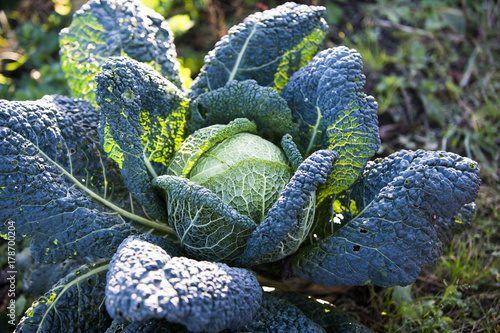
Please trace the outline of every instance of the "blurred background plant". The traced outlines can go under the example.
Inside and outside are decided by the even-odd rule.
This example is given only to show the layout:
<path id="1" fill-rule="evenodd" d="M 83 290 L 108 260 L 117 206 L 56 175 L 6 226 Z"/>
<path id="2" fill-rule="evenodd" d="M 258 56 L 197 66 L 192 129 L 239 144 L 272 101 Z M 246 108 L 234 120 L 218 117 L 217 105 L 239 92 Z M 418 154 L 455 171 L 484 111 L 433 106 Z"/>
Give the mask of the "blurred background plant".
<path id="1" fill-rule="evenodd" d="M 357 49 L 363 57 L 367 79 L 365 90 L 376 98 L 379 104 L 380 133 L 383 145 L 378 156 L 384 156 L 401 149 L 441 149 L 455 152 L 480 162 L 483 184 L 478 200 L 478 213 L 476 221 L 470 230 L 454 240 L 446 250 L 437 266 L 429 269 L 411 286 L 394 288 L 354 287 L 340 293 L 314 286 L 306 289 L 347 311 L 377 332 L 500 332 L 500 310 L 500 94 L 500 0 L 366 0 L 304 0 L 295 2 L 326 6 L 330 29 L 326 47 L 345 45 Z M 71 22 L 71 15 L 87 0 L 0 0 L 0 99 L 15 100 L 35 100 L 47 94 L 69 94 L 64 75 L 59 64 L 57 33 Z M 203 64 L 203 57 L 228 30 L 251 13 L 275 7 L 287 1 L 227 0 L 142 0 L 144 4 L 166 17 L 173 31 L 183 77 L 188 86 Z M 0 311 L 4 310 L 6 297 L 4 279 L 0 270 Z M 7 261 L 4 244 L 0 244 L 0 264 L 4 269 Z M 20 294 L 17 305 L 30 304 L 33 296 Z"/>

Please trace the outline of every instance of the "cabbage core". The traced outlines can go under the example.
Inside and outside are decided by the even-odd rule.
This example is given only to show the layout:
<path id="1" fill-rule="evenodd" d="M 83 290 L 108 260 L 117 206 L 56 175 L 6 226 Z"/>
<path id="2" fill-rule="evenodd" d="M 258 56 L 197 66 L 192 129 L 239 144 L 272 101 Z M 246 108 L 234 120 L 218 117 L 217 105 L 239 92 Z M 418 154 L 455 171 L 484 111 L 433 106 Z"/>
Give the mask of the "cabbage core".
<path id="1" fill-rule="evenodd" d="M 188 178 L 192 181 L 209 189 L 216 194 L 227 204 L 253 219 L 257 223 L 262 222 L 271 206 L 278 198 L 281 191 L 288 182 L 292 175 L 292 170 L 284 153 L 281 149 L 272 143 L 256 135 L 247 133 L 240 133 L 232 136 L 215 145 L 200 157 L 192 168 Z"/>

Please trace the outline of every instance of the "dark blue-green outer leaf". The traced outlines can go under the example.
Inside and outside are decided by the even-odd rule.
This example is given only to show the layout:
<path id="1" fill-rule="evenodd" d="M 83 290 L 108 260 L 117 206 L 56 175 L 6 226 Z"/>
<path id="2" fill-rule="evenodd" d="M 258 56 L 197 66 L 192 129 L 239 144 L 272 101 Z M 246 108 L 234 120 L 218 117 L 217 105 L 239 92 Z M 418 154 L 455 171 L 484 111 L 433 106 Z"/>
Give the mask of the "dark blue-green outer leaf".
<path id="1" fill-rule="evenodd" d="M 117 322 L 119 321 L 113 320 L 111 324 L 106 330 L 104 333 L 122 333 L 124 330 L 125 326 L 128 324 L 122 323 Z"/>
<path id="2" fill-rule="evenodd" d="M 161 222 L 166 222 L 167 216 L 163 201 L 157 194 L 151 183 L 152 179 L 158 175 L 165 174 L 171 158 L 184 140 L 187 103 L 183 93 L 150 66 L 125 57 L 112 57 L 106 61 L 101 72 L 96 76 L 97 84 L 96 95 L 100 113 L 100 123 L 99 132 L 104 150 L 108 155 L 118 163 L 127 187 L 134 197 L 144 208 L 147 215 Z"/>
<path id="3" fill-rule="evenodd" d="M 286 103 L 275 90 L 269 87 L 261 87 L 253 80 L 248 80 L 244 81 L 231 81 L 223 87 L 206 93 L 199 96 L 195 101 L 197 114 L 194 109 L 192 115 L 198 114 L 202 119 L 196 125 L 196 118 L 191 121 L 191 126 L 194 126 L 193 130 L 215 124 L 225 124 L 234 119 L 239 118 L 246 118 L 252 121 L 256 124 L 260 136 L 272 142 L 278 142 L 283 135 L 287 134 L 295 135 L 297 129 L 292 120 L 291 113 Z"/>
<path id="4" fill-rule="evenodd" d="M 276 292 L 264 293 L 261 307 L 254 318 L 251 323 L 237 331 L 246 333 L 281 332 L 291 333 L 292 332 L 302 333 L 306 332 L 347 333 L 370 333 L 371 331 L 353 318 L 332 305 L 321 303 L 311 298 L 292 292 Z M 135 322 L 128 325 L 124 328 L 123 333 L 188 333 L 187 329 L 183 326 L 162 320 L 153 319 L 145 321 Z M 122 332 L 122 330 L 114 330 L 105 333 L 113 333 Z"/>
<path id="5" fill-rule="evenodd" d="M 475 203 L 471 203 L 463 206 L 457 214 L 451 218 L 438 218 L 435 223 L 438 234 L 442 243 L 446 244 L 450 243 L 453 238 L 455 234 L 458 234 L 471 226 L 472 222 L 476 215 L 476 211 L 477 207 Z"/>
<path id="6" fill-rule="evenodd" d="M 72 271 L 85 263 L 84 261 L 68 260 L 58 264 L 32 264 L 28 267 L 21 268 L 21 265 L 16 254 L 16 259 L 17 268 L 23 271 L 23 280 L 22 287 L 24 293 L 38 297 L 45 294 L 48 291 L 60 280 L 66 276 Z M 33 259 L 30 255 L 28 250 L 28 258 Z"/>
<path id="7" fill-rule="evenodd" d="M 58 161 L 73 175 L 94 192 L 99 194 L 102 198 L 137 214 L 143 216 L 142 208 L 136 201 L 131 199 L 130 193 L 126 187 L 118 165 L 104 153 L 99 141 L 98 130 L 98 113 L 94 106 L 84 100 L 55 95 L 43 97 L 42 101 L 48 101 L 61 111 L 56 113 L 57 124 L 69 150 L 69 159 L 62 156 L 58 157 Z"/>
<path id="8" fill-rule="evenodd" d="M 304 217 L 304 210 L 308 211 L 308 206 L 314 198 L 316 189 L 318 185 L 325 182 L 328 172 L 338 156 L 334 151 L 321 150 L 314 153 L 301 164 L 290 181 L 282 191 L 278 200 L 268 212 L 266 219 L 253 231 L 247 242 L 247 246 L 244 253 L 238 260 L 239 265 L 246 266 L 261 261 L 265 258 L 265 261 L 272 261 L 280 259 L 290 254 L 290 247 L 295 250 L 305 238 L 308 232 L 302 235 L 303 239 L 298 239 L 298 243 L 296 237 L 287 238 L 290 234 L 295 232 L 298 227 L 307 227 L 302 225 Z"/>
<path id="9" fill-rule="evenodd" d="M 190 333 L 185 326 L 178 324 L 169 322 L 165 320 L 153 319 L 149 319 L 151 320 L 135 321 L 128 325 L 122 330 L 107 332 L 105 333 Z"/>
<path id="10" fill-rule="evenodd" d="M 33 303 L 32 307 L 28 309 L 15 331 L 19 333 L 50 332 L 104 332 L 112 321 L 105 309 L 102 305 L 105 297 L 106 275 L 108 267 L 108 259 L 91 264 L 88 264 L 80 267 L 58 282 L 50 291 Z"/>
<path id="11" fill-rule="evenodd" d="M 289 84 L 284 88 L 281 95 L 287 102 L 290 107 L 294 121 L 299 124 L 299 134 L 297 138 L 302 151 L 306 157 L 318 148 L 335 150 L 340 154 L 339 160 L 333 167 L 327 183 L 318 190 L 318 201 L 320 202 L 329 195 L 341 192 L 349 187 L 358 177 L 369 159 L 375 154 L 380 144 L 380 140 L 378 132 L 377 105 L 373 97 L 365 95 L 363 91 L 365 77 L 362 73 L 362 65 L 361 56 L 354 50 L 350 50 L 345 47 L 337 47 L 320 52 L 312 59 L 310 63 L 295 73 L 290 80 Z"/>
<path id="12" fill-rule="evenodd" d="M 251 322 L 240 331 L 245 332 L 273 333 L 277 332 L 298 333 L 306 332 L 311 333 L 321 333 L 326 331 L 318 324 L 314 322 L 301 312 L 301 310 L 293 304 L 282 298 L 275 296 L 271 293 L 264 293 L 261 307 Z"/>
<path id="13" fill-rule="evenodd" d="M 480 183 L 478 163 L 449 152 L 413 151 L 402 151 L 391 155 L 385 159 L 369 164 L 361 179 L 355 183 L 346 195 L 348 200 L 355 200 L 359 214 L 336 232 L 302 250 L 294 259 L 293 266 L 296 273 L 318 283 L 327 286 L 374 284 L 384 286 L 406 285 L 412 283 L 425 265 L 434 263 L 440 256 L 445 238 L 441 234 L 451 227 L 435 226 L 436 223 L 455 223 L 452 218 L 476 198 Z M 322 223 L 334 223 L 330 220 Z"/>
<path id="14" fill-rule="evenodd" d="M 281 146 L 291 164 L 293 170 L 296 171 L 297 169 L 304 160 L 304 159 L 297 145 L 293 140 L 292 136 L 288 134 L 287 134 L 282 137 L 281 142 Z"/>
<path id="15" fill-rule="evenodd" d="M 113 318 L 122 321 L 138 321 L 152 319 L 165 319 L 171 322 L 183 324 L 192 332 L 219 332 L 226 329 L 235 330 L 251 321 L 260 306 L 262 295 L 262 290 L 255 276 L 249 271 L 239 268 L 232 268 L 224 264 L 204 261 L 197 261 L 183 257 L 172 257 L 159 246 L 132 235 L 123 242 L 110 263 L 106 289 L 106 308 Z"/>
<path id="16" fill-rule="evenodd" d="M 280 91 L 285 85 L 291 75 L 310 60 L 322 46 L 322 41 L 326 35 L 327 23 L 321 18 L 325 11 L 324 7 L 300 5 L 290 2 L 273 9 L 251 15 L 240 24 L 231 28 L 228 32 L 216 45 L 214 49 L 204 58 L 204 65 L 198 77 L 194 81 L 188 96 L 193 99 L 200 94 L 223 87 L 228 82 L 234 80 L 242 81 L 249 79 L 255 79 L 259 85 L 272 87 Z"/>
<path id="17" fill-rule="evenodd" d="M 299 309 L 311 320 L 323 328 L 328 333 L 371 333 L 371 330 L 361 324 L 355 319 L 334 306 L 323 301 L 321 302 L 313 298 L 294 292 L 289 292 L 275 291 L 270 294 L 276 297 L 285 300 L 292 304 Z"/>
<path id="18" fill-rule="evenodd" d="M 173 42 L 173 35 L 168 24 L 161 15 L 148 8 L 138 0 L 108 0 L 104 1 L 92 0 L 82 6 L 74 15 L 71 25 L 60 32 L 61 61 L 63 69 L 66 73 L 73 96 L 83 98 L 90 102 L 95 103 L 95 93 L 96 85 L 94 79 L 95 75 L 101 70 L 101 66 L 108 57 L 115 56 L 126 56 L 141 62 L 149 64 L 178 87 L 183 88 L 179 73 L 180 67 Z"/>
<path id="19" fill-rule="evenodd" d="M 124 238 L 131 234 L 134 229 L 119 216 L 92 199 L 97 198 L 102 202 L 113 206 L 111 199 L 119 200 L 126 195 L 120 180 L 112 170 L 113 161 L 107 161 L 99 147 L 96 136 L 97 116 L 91 104 L 81 100 L 58 96 L 47 96 L 38 101 L 16 102 L 0 101 L 0 229 L 3 236 L 7 236 L 9 226 L 14 225 L 17 239 L 24 237 L 31 237 L 31 253 L 37 261 L 50 263 L 63 261 L 73 257 L 109 258 Z M 110 166 L 109 172 L 104 168 Z"/>

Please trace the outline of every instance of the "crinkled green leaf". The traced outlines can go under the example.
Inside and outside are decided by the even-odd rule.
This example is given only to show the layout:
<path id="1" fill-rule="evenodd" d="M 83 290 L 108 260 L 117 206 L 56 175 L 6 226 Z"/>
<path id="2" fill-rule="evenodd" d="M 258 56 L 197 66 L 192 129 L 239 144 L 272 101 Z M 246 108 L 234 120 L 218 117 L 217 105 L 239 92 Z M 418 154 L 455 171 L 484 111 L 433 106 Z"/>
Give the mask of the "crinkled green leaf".
<path id="1" fill-rule="evenodd" d="M 83 98 L 94 104 L 96 84 L 94 80 L 95 75 L 101 70 L 101 66 L 108 57 L 117 56 L 125 56 L 150 65 L 182 90 L 182 85 L 179 73 L 180 67 L 173 42 L 173 35 L 168 24 L 162 16 L 143 5 L 140 0 L 91 0 L 82 6 L 74 15 L 71 25 L 61 31 L 60 36 L 61 60 L 63 69 L 66 73 L 73 96 Z"/>
<path id="2" fill-rule="evenodd" d="M 325 197 L 345 190 L 358 178 L 369 159 L 375 154 L 380 144 L 380 140 L 378 132 L 377 105 L 373 97 L 365 95 L 363 91 L 365 77 L 362 73 L 362 65 L 361 56 L 354 50 L 350 50 L 345 47 L 338 47 L 323 51 L 317 54 L 308 65 L 296 72 L 282 92 L 281 96 L 287 101 L 295 121 L 299 123 L 299 134 L 298 138 L 302 152 L 307 156 L 319 148 L 336 150 L 340 156 L 339 160 L 333 167 L 327 182 L 318 192 L 318 202 L 322 201 Z"/>
<path id="3" fill-rule="evenodd" d="M 253 231 L 249 239 L 244 253 L 238 260 L 238 264 L 243 266 L 255 263 L 270 262 L 281 259 L 295 252 L 306 237 L 313 222 L 315 202 L 315 192 L 318 185 L 326 181 L 328 171 L 338 156 L 334 151 L 322 150 L 314 153 L 301 164 L 289 182 L 280 194 L 279 198 L 268 212 L 266 219 Z"/>
<path id="4" fill-rule="evenodd" d="M 15 228 L 17 239 L 31 237 L 31 253 L 38 262 L 62 262 L 69 258 L 99 257 L 110 257 L 119 245 L 133 230 L 117 212 L 128 218 L 144 219 L 116 206 L 114 202 L 127 203 L 129 195 L 113 161 L 107 159 L 98 144 L 97 128 L 98 116 L 91 104 L 82 100 L 58 96 L 47 96 L 37 101 L 16 102 L 0 101 L 0 227 L 2 235 L 7 235 L 8 227 L 12 224 Z"/>
<path id="5" fill-rule="evenodd" d="M 237 259 L 244 250 L 248 238 L 257 225 L 248 217 L 241 214 L 232 207 L 226 204 L 215 194 L 206 188 L 186 179 L 174 176 L 164 175 L 155 179 L 152 183 L 163 192 L 169 214 L 169 223 L 179 240 L 184 250 L 193 257 L 202 260 L 220 261 L 230 263 Z"/>
<path id="6" fill-rule="evenodd" d="M 192 332 L 219 332 L 226 329 L 235 330 L 251 321 L 260 306 L 262 295 L 262 290 L 255 276 L 249 271 L 239 268 L 232 268 L 224 264 L 202 261 L 197 261 L 183 257 L 172 257 L 159 246 L 133 236 L 124 241 L 110 263 L 106 289 L 106 307 L 111 316 L 120 321 L 141 321 L 155 318 L 185 325 Z"/>
<path id="7" fill-rule="evenodd" d="M 97 77 L 97 90 L 96 94 L 100 112 L 100 126 L 99 130 L 104 151 L 117 162 L 121 169 L 127 187 L 134 197 L 144 208 L 147 215 L 159 221 L 166 221 L 166 213 L 162 199 L 157 195 L 151 184 L 152 179 L 158 175 L 164 174 L 172 157 L 184 139 L 185 121 L 188 103 L 182 92 L 150 66 L 125 57 L 114 57 L 108 59 Z"/>
<path id="8" fill-rule="evenodd" d="M 91 264 L 88 264 L 80 267 L 61 280 L 47 293 L 36 301 L 27 311 L 17 327 L 16 332 L 28 333 L 41 332 L 104 332 L 111 323 L 111 319 L 103 305 L 105 295 L 106 279 L 109 259 Z"/>
<path id="9" fill-rule="evenodd" d="M 231 120 L 238 118 L 246 118 L 256 123 L 260 135 L 268 140 L 276 142 L 284 135 L 288 133 L 294 135 L 297 130 L 296 125 L 292 122 L 291 112 L 288 106 L 275 90 L 269 87 L 261 87 L 253 80 L 248 80 L 244 81 L 231 81 L 223 87 L 200 95 L 195 101 L 197 114 L 193 109 L 193 115 L 198 115 L 202 119 L 192 118 L 191 125 L 196 129 L 215 124 L 224 124 Z"/>
<path id="10" fill-rule="evenodd" d="M 214 49 L 204 58 L 204 65 L 199 75 L 192 84 L 189 97 L 193 98 L 203 93 L 223 87 L 230 81 L 235 80 L 242 81 L 250 79 L 256 80 L 259 85 L 272 87 L 280 91 L 286 84 L 290 76 L 298 69 L 307 64 L 322 46 L 322 42 L 326 35 L 327 24 L 321 17 L 326 13 L 323 7 L 301 5 L 289 2 L 273 9 L 251 15 L 240 24 L 231 28 L 228 32 L 216 45 Z"/>
<path id="11" fill-rule="evenodd" d="M 468 210 L 465 206 L 476 198 L 480 183 L 478 166 L 476 162 L 452 153 L 419 150 L 414 152 L 410 151 L 402 151 L 368 165 L 362 177 L 349 190 L 339 197 L 339 204 L 344 207 L 355 206 L 358 213 L 349 221 L 331 235 L 321 238 L 329 224 L 335 224 L 335 215 L 324 221 L 316 221 L 320 226 L 315 243 L 302 250 L 294 259 L 293 264 L 295 272 L 325 286 L 374 284 L 384 286 L 406 285 L 413 282 L 423 266 L 434 263 L 440 256 L 447 232 L 455 222 L 453 217 Z M 335 212 L 335 201 L 330 206 L 331 211 Z M 450 224 L 450 226 L 436 225 L 438 223 Z"/>

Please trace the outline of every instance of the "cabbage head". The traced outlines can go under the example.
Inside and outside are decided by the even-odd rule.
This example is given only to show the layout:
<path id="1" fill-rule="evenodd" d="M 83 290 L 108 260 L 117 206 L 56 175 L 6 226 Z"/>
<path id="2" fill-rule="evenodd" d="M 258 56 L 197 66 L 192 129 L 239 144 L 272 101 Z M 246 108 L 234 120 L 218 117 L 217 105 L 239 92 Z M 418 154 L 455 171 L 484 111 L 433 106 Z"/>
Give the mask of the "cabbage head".
<path id="1" fill-rule="evenodd" d="M 276 203 L 285 187 L 290 181 L 295 171 L 290 160 L 295 161 L 300 155 L 290 136 L 285 134 L 283 144 L 290 155 L 290 159 L 282 148 L 258 135 L 254 123 L 245 118 L 238 118 L 226 125 L 216 124 L 197 130 L 184 141 L 174 156 L 165 174 L 155 179 L 154 183 L 161 191 L 166 199 L 169 222 L 184 248 L 193 255 L 205 259 L 230 262 L 240 257 L 252 232 L 266 219 L 268 211 Z M 308 198 L 308 203 L 301 211 L 293 235 L 284 241 L 280 248 L 259 261 L 274 261 L 295 252 L 308 233 L 313 222 L 315 194 L 313 191 Z"/>

